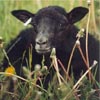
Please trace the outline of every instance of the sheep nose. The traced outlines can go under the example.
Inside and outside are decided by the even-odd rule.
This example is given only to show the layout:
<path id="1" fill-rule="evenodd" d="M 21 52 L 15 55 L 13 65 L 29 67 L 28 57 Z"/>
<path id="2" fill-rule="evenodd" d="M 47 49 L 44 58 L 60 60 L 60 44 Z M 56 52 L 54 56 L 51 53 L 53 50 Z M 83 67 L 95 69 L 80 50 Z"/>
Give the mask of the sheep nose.
<path id="1" fill-rule="evenodd" d="M 48 40 L 46 37 L 40 37 L 42 38 L 37 38 L 36 40 L 36 44 L 40 45 L 44 45 L 47 44 Z"/>

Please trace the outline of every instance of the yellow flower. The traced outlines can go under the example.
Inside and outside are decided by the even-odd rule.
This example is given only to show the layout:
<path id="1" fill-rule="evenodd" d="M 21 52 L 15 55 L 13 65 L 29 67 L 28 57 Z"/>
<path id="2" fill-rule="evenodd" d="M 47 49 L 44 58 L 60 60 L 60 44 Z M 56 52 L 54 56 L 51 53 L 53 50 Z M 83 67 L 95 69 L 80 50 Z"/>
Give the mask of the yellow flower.
<path id="1" fill-rule="evenodd" d="M 7 76 L 11 76 L 10 74 L 6 74 L 8 73 L 15 74 L 16 72 L 15 73 L 15 68 L 12 66 L 8 66 L 10 67 L 6 68 L 5 73 Z"/>

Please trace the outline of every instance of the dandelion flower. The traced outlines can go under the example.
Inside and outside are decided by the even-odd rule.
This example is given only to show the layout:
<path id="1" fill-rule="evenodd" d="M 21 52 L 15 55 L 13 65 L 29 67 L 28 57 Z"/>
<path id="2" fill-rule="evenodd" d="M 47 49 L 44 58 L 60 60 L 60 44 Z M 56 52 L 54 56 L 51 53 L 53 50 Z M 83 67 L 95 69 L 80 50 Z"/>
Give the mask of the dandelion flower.
<path id="1" fill-rule="evenodd" d="M 6 68 L 5 72 L 6 76 L 12 76 L 10 74 L 14 74 L 16 73 L 15 70 L 16 69 L 12 66 L 8 66 L 10 67 Z M 11 73 L 9 74 L 6 73 Z"/>

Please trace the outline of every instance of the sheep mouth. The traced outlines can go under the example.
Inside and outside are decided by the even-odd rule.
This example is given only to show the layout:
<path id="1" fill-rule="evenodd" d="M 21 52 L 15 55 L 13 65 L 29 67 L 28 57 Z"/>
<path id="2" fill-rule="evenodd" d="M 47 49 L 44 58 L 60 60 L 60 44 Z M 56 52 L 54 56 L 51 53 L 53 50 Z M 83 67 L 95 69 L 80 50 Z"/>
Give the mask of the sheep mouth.
<path id="1" fill-rule="evenodd" d="M 42 49 L 43 48 L 37 49 L 36 48 L 36 52 L 40 54 L 45 54 L 51 52 L 51 48 L 49 46 L 48 48 Z"/>

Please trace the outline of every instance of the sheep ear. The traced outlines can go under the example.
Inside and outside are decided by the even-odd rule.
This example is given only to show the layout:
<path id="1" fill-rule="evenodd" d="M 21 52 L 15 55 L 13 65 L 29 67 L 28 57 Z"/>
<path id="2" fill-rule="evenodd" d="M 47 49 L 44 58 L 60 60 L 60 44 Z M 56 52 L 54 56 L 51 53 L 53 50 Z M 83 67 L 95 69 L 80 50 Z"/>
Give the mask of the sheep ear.
<path id="1" fill-rule="evenodd" d="M 83 18 L 88 12 L 89 10 L 87 8 L 83 7 L 77 7 L 73 9 L 67 14 L 67 17 L 70 23 L 73 24 L 77 22 Z"/>
<path id="2" fill-rule="evenodd" d="M 32 19 L 33 18 L 35 14 L 33 14 L 25 10 L 15 10 L 11 12 L 13 16 L 14 16 L 21 21 L 25 23 L 29 23 L 27 24 L 31 23 Z"/>

